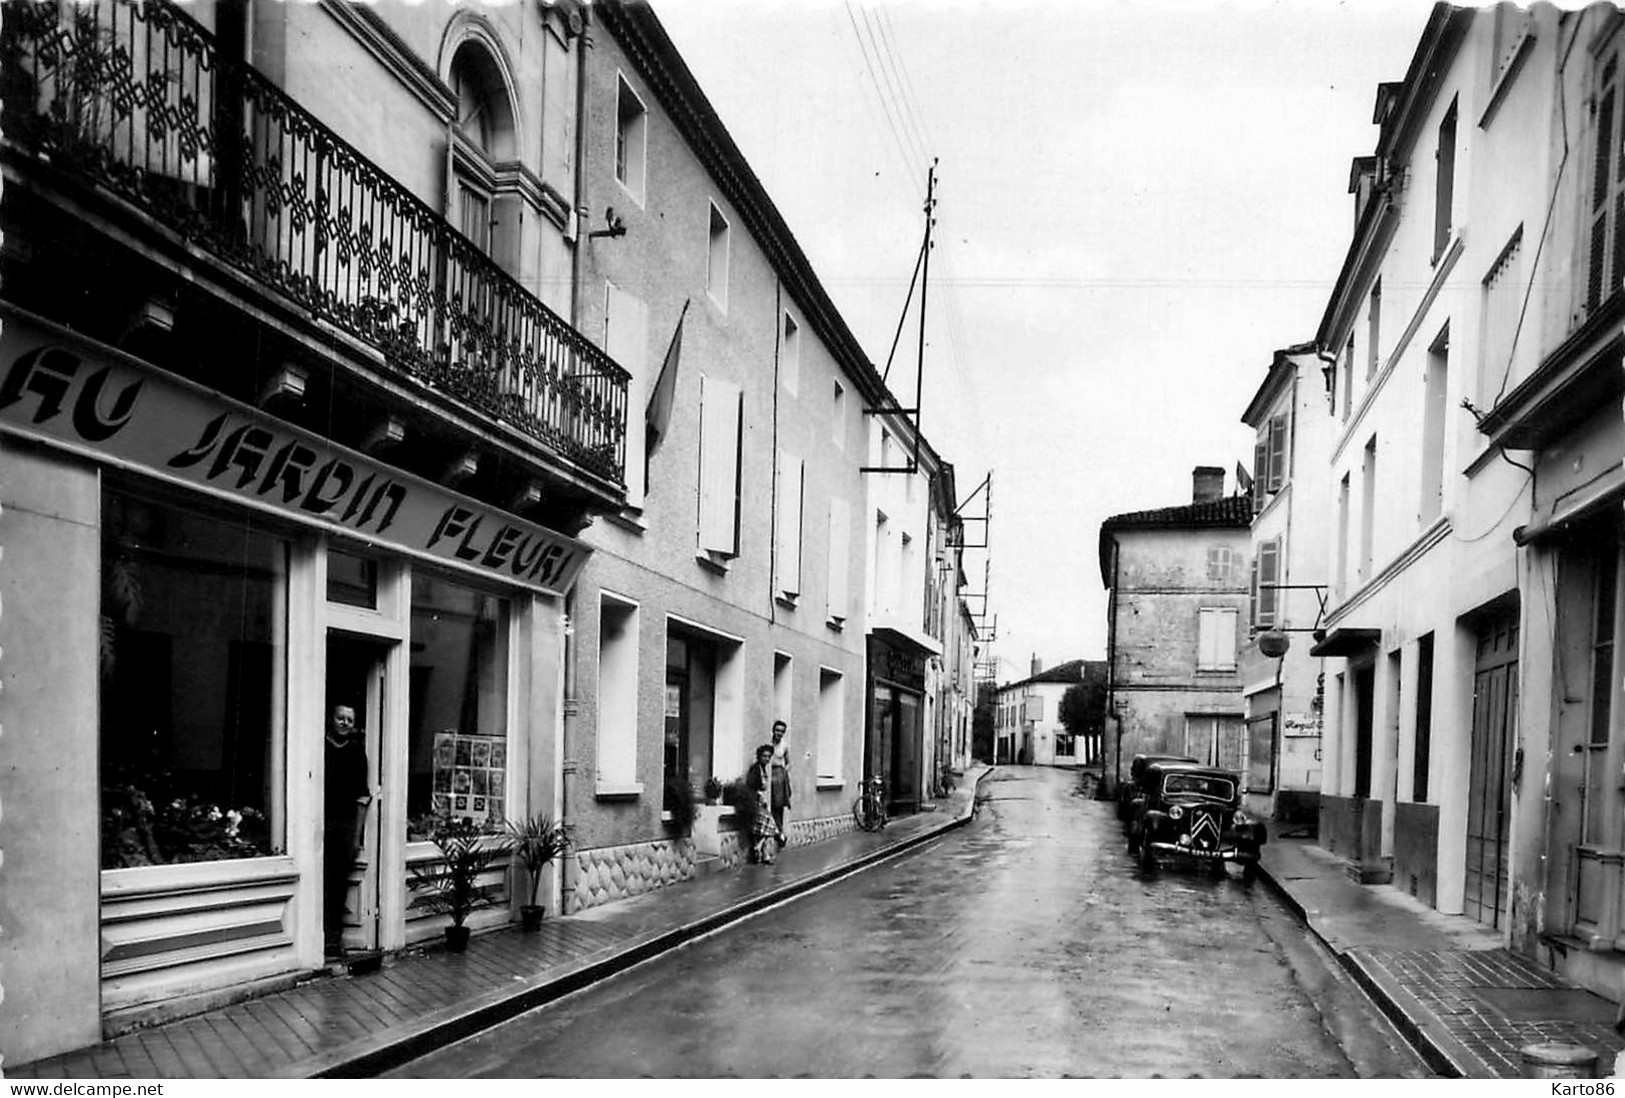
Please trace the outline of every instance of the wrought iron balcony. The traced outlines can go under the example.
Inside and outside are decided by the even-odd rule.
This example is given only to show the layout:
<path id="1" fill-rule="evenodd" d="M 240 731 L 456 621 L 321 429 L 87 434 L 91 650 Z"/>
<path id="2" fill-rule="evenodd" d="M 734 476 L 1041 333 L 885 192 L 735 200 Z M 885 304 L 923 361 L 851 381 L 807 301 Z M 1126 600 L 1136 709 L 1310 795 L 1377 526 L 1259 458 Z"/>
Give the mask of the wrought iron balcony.
<path id="1" fill-rule="evenodd" d="M 166 0 L 96 0 L 92 2 L 5 0 L 0 31 L 0 74 L 4 94 L 3 133 L 8 144 L 118 195 L 169 229 L 381 351 L 391 367 L 520 430 L 591 473 L 623 484 L 628 375 L 433 210 L 251 67 L 223 56 L 207 30 Z"/>

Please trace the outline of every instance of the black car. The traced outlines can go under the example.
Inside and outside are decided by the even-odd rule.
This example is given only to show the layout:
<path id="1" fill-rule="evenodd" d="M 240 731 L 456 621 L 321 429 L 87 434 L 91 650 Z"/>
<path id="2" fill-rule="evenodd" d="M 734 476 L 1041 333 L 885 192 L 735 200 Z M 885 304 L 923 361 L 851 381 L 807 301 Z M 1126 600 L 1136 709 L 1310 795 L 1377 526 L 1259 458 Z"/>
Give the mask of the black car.
<path id="1" fill-rule="evenodd" d="M 1197 764 L 1198 760 L 1193 757 L 1174 755 L 1136 754 L 1131 761 L 1127 779 L 1119 785 L 1117 808 L 1118 818 L 1126 823 L 1132 821 L 1134 801 L 1138 798 L 1146 767 L 1154 763 L 1173 762 Z"/>
<path id="2" fill-rule="evenodd" d="M 1244 878 L 1252 878 L 1267 834 L 1263 823 L 1252 819 L 1242 808 L 1240 781 L 1234 772 L 1182 762 L 1160 761 L 1148 763 L 1144 768 L 1129 824 L 1128 847 L 1146 869 L 1153 868 L 1159 855 L 1177 856 L 1213 864 L 1236 862 L 1242 866 Z"/>

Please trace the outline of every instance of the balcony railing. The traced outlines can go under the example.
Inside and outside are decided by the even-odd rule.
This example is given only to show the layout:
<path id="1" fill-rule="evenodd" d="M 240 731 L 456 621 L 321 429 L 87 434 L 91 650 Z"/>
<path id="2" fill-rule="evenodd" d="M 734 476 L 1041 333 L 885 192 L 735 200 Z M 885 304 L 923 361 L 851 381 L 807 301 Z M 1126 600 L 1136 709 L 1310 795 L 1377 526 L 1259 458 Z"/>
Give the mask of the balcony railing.
<path id="1" fill-rule="evenodd" d="M 0 73 L 4 95 L 3 132 L 8 142 L 119 195 L 171 230 L 380 350 L 391 367 L 518 429 L 594 474 L 623 483 L 628 375 L 435 212 L 252 68 L 221 56 L 210 33 L 166 0 L 4 1 L 0 34 Z"/>

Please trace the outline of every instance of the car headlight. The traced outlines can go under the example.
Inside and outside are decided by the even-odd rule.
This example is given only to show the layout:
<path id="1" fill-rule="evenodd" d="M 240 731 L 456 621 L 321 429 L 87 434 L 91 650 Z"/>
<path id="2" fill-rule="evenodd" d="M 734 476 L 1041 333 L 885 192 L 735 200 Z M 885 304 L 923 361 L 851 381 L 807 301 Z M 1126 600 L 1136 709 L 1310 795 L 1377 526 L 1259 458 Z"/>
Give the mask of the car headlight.
<path id="1" fill-rule="evenodd" d="M 1233 826 L 1243 826 L 1251 824 L 1253 822 L 1247 814 L 1243 811 L 1236 811 L 1232 818 L 1232 822 Z"/>
<path id="2" fill-rule="evenodd" d="M 1169 813 L 1170 818 L 1177 821 L 1183 818 L 1183 810 L 1180 806 L 1176 805 L 1170 808 Z"/>

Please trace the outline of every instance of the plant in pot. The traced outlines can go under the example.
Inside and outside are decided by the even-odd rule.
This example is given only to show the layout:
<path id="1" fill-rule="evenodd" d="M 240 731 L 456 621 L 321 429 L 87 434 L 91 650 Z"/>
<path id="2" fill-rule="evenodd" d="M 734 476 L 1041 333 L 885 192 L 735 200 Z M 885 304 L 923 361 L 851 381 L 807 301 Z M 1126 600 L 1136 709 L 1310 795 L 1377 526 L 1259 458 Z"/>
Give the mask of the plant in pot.
<path id="1" fill-rule="evenodd" d="M 694 788 L 684 778 L 668 775 L 664 786 L 663 809 L 669 816 L 669 825 L 679 834 L 686 834 L 690 832 L 697 814 L 696 809 L 699 799 Z"/>
<path id="2" fill-rule="evenodd" d="M 543 869 L 550 863 L 564 855 L 569 847 L 564 825 L 543 814 L 518 821 L 509 820 L 505 825 L 510 848 L 524 867 L 528 880 L 529 903 L 520 906 L 522 928 L 527 932 L 539 929 L 546 910 L 538 902 L 538 892 Z"/>
<path id="3" fill-rule="evenodd" d="M 498 890 L 495 886 L 480 884 L 479 879 L 510 846 L 508 834 L 488 830 L 476 824 L 471 819 L 437 815 L 415 821 L 414 830 L 425 834 L 440 852 L 439 861 L 426 866 L 412 865 L 410 887 L 423 896 L 422 904 L 433 912 L 449 914 L 452 924 L 444 928 L 448 949 L 460 953 L 466 948 L 471 930 L 465 926 L 466 917 L 474 910 L 492 903 Z"/>

